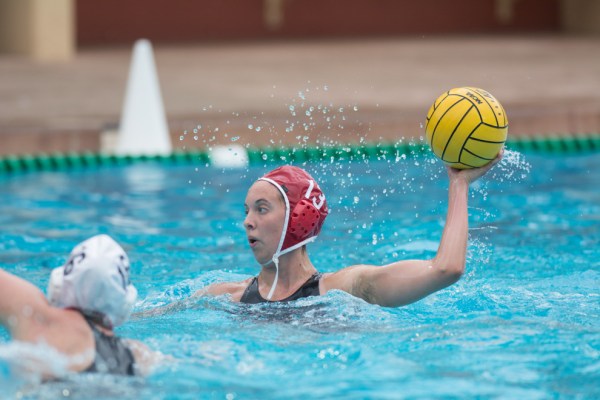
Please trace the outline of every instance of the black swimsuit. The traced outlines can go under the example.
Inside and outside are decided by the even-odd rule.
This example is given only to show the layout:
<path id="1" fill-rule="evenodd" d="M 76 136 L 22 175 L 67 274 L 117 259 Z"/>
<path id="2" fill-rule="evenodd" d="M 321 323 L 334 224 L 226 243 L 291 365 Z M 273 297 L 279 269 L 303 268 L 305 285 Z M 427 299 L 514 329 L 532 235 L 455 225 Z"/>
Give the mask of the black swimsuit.
<path id="1" fill-rule="evenodd" d="M 96 353 L 94 361 L 84 372 L 96 372 L 123 375 L 135 375 L 134 366 L 135 360 L 131 351 L 127 346 L 122 339 L 116 336 L 109 336 L 100 331 L 90 319 L 84 316 L 90 327 L 94 335 Z"/>
<path id="2" fill-rule="evenodd" d="M 295 292 L 287 298 L 277 301 L 280 302 L 287 302 L 310 296 L 316 296 L 320 295 L 319 284 L 322 274 L 318 273 L 315 273 Z M 270 302 L 269 300 L 265 299 L 260 295 L 258 287 L 258 277 L 254 277 L 249 285 L 244 292 L 240 300 L 241 303 L 254 304 L 266 302 Z"/>

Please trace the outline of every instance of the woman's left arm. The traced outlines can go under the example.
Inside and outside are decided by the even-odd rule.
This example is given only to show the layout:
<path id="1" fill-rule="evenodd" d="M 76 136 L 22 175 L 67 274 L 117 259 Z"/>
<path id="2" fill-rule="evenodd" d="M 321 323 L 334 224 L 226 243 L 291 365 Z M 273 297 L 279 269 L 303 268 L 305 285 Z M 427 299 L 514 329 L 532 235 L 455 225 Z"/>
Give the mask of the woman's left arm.
<path id="1" fill-rule="evenodd" d="M 37 320 L 43 319 L 50 307 L 42 292 L 34 285 L 18 277 L 0 269 L 0 325 L 5 326 L 13 338 L 17 339 L 26 332 L 29 326 Z"/>
<path id="2" fill-rule="evenodd" d="M 392 307 L 406 305 L 421 299 L 458 281 L 465 270 L 468 233 L 468 192 L 470 183 L 482 176 L 502 159 L 502 151 L 494 161 L 483 167 L 465 170 L 448 169 L 449 182 L 448 207 L 446 222 L 436 256 L 430 260 L 409 260 L 399 261 L 382 267 L 362 265 L 346 268 L 323 278 L 323 292 L 334 289 L 342 290 L 375 304 Z"/>
<path id="3" fill-rule="evenodd" d="M 441 241 L 435 258 L 428 260 L 405 260 L 396 262 L 383 266 L 359 265 L 343 269 L 324 278 L 325 291 L 333 289 L 340 289 L 371 303 L 383 306 L 396 307 L 412 303 L 452 284 L 459 280 L 464 270 L 468 232 L 467 198 L 468 190 L 468 183 L 460 180 L 450 184 L 448 214 Z"/>

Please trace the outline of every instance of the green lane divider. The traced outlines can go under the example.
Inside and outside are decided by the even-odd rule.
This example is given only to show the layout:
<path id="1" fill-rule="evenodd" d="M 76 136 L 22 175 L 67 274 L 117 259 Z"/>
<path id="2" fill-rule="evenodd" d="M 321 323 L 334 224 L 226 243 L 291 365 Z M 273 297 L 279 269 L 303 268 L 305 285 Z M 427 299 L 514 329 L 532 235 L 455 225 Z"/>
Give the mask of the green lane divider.
<path id="1" fill-rule="evenodd" d="M 600 134 L 580 135 L 568 136 L 530 136 L 511 138 L 506 143 L 507 148 L 519 151 L 528 152 L 572 153 L 596 151 L 600 151 Z"/>
<path id="2" fill-rule="evenodd" d="M 38 171 L 61 171 L 113 166 L 120 166 L 143 162 L 151 162 L 177 165 L 194 164 L 207 165 L 211 162 L 208 152 L 195 149 L 190 151 L 176 151 L 167 156 L 159 155 L 127 156 L 87 152 L 81 153 L 60 153 L 29 155 L 11 155 L 0 157 L 0 175 Z M 398 142 L 400 143 L 354 144 L 335 146 L 319 146 L 280 148 L 247 148 L 249 164 L 283 163 L 327 160 L 344 161 L 360 161 L 369 159 L 394 160 L 399 156 L 412 157 L 430 153 L 428 145 L 422 142 Z M 550 153 L 573 154 L 600 151 L 600 134 L 582 134 L 567 136 L 533 136 L 511 137 L 506 144 L 506 148 L 526 153 Z"/>

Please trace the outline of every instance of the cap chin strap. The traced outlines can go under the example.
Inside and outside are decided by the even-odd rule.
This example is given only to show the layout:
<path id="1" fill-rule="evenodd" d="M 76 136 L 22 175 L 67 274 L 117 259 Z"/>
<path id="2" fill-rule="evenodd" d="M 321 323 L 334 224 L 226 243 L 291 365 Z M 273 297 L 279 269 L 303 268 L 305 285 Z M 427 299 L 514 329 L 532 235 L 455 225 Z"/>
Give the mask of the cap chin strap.
<path id="1" fill-rule="evenodd" d="M 280 256 L 297 249 L 303 246 L 308 243 L 312 242 L 316 240 L 317 236 L 313 236 L 301 242 L 282 251 L 276 252 L 273 256 L 272 260 L 268 262 L 260 265 L 266 266 L 272 263 L 275 265 L 276 271 L 274 280 L 266 300 L 271 300 L 272 296 L 274 292 L 278 282 L 279 266 L 279 258 Z"/>
<path id="2" fill-rule="evenodd" d="M 278 281 L 279 265 L 279 257 L 278 257 L 274 255 L 272 261 L 274 263 L 276 270 L 275 277 L 270 290 L 267 296 L 267 300 L 271 300 L 272 297 L 277 286 Z"/>
<path id="3" fill-rule="evenodd" d="M 273 256 L 271 261 L 260 265 L 266 266 L 272 263 L 275 265 L 276 270 L 275 277 L 266 300 L 271 300 L 278 282 L 279 266 L 279 258 L 280 256 L 297 249 L 307 244 L 316 240 L 317 236 L 313 236 L 282 251 L 284 241 L 287 231 L 290 215 L 290 204 L 286 193 L 280 184 L 269 178 L 264 178 L 259 178 L 259 179 L 270 183 L 278 189 L 284 199 L 286 210 L 282 232 L 278 246 Z"/>
<path id="4" fill-rule="evenodd" d="M 279 259 L 280 255 L 287 253 L 289 249 L 283 252 L 281 251 L 285 237 L 290 215 L 290 206 L 289 201 L 287 195 L 281 185 L 269 178 L 265 178 L 259 178 L 259 180 L 267 181 L 273 185 L 278 189 L 281 194 L 283 198 L 285 203 L 286 209 L 283 227 L 282 232 L 279 243 L 277 249 L 274 254 L 271 261 L 266 264 L 263 264 L 263 266 L 271 263 L 271 262 L 275 264 L 276 272 L 275 277 L 268 295 L 266 300 L 271 300 L 272 296 L 274 292 L 278 282 L 279 264 Z"/>

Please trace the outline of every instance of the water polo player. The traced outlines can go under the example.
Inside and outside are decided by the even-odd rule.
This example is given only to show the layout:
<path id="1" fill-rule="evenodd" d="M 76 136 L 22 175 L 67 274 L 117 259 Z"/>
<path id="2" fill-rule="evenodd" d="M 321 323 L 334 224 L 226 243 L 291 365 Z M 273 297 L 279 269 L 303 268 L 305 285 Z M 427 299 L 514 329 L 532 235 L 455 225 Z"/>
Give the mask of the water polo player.
<path id="1" fill-rule="evenodd" d="M 125 251 L 108 235 L 97 235 L 79 244 L 72 251 L 65 265 L 52 271 L 48 288 L 48 300 L 38 288 L 28 282 L 0 269 L 0 324 L 6 327 L 13 340 L 37 344 L 45 344 L 68 358 L 67 370 L 75 372 L 97 372 L 126 375 L 132 375 L 146 372 L 155 354 L 140 342 L 122 339 L 114 335 L 113 329 L 127 321 L 136 300 L 137 292 L 129 279 L 129 261 Z M 40 366 L 40 372 L 47 378 L 53 377 L 49 369 Z"/>
<path id="2" fill-rule="evenodd" d="M 436 256 L 430 260 L 402 260 L 383 266 L 357 265 L 344 268 L 334 273 L 318 273 L 306 252 L 306 244 L 315 240 L 328 213 L 326 198 L 316 181 L 305 170 L 292 166 L 285 166 L 275 169 L 256 181 L 249 189 L 245 200 L 246 216 L 244 224 L 249 244 L 257 261 L 262 267 L 258 276 L 243 281 L 213 284 L 204 291 L 198 291 L 197 295 L 205 293 L 215 295 L 230 294 L 233 300 L 246 303 L 257 303 L 271 301 L 292 301 L 303 297 L 326 294 L 330 290 L 342 290 L 371 303 L 393 307 L 405 305 L 414 302 L 454 283 L 460 278 L 465 269 L 468 232 L 468 216 L 467 205 L 469 184 L 485 174 L 502 158 L 502 151 L 495 160 L 483 167 L 463 170 L 447 168 L 450 183 L 447 217 L 441 240 Z"/>

